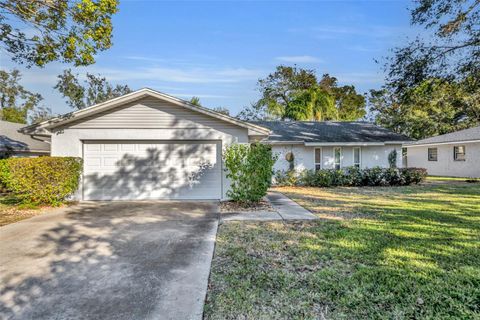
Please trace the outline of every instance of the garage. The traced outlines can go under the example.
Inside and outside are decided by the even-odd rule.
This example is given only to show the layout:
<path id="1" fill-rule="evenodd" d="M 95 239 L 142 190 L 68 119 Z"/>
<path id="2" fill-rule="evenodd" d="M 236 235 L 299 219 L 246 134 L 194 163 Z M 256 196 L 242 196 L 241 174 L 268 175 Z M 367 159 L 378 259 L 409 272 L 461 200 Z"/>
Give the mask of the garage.
<path id="1" fill-rule="evenodd" d="M 223 169 L 222 156 L 222 149 L 231 144 L 242 144 L 262 140 L 270 134 L 269 129 L 231 117 L 148 88 L 144 88 L 110 100 L 49 120 L 23 128 L 23 133 L 36 136 L 43 136 L 50 140 L 52 156 L 81 158 L 83 162 L 82 180 L 73 199 L 78 200 L 161 200 L 165 199 L 220 200 L 228 199 L 230 183 Z"/>
<path id="2" fill-rule="evenodd" d="M 84 172 L 83 177 L 83 200 L 89 200 L 182 199 L 221 199 L 222 192 L 221 155 L 221 141 L 130 141 L 83 141 Z"/>

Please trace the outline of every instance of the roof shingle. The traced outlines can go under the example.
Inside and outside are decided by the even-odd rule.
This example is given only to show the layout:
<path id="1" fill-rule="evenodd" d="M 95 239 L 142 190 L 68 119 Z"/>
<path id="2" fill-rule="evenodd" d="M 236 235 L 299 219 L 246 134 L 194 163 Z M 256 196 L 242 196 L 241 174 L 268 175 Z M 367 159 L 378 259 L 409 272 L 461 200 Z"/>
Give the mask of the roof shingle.
<path id="1" fill-rule="evenodd" d="M 364 143 L 400 141 L 413 141 L 405 135 L 395 133 L 389 130 L 371 123 L 358 121 L 354 122 L 339 122 L 327 121 L 323 122 L 313 121 L 252 121 L 252 123 L 271 129 L 273 131 L 266 141 L 273 142 L 298 142 L 333 143 L 347 143 L 355 142 Z"/>
<path id="2" fill-rule="evenodd" d="M 414 145 L 433 144 L 440 143 L 457 142 L 477 140 L 480 140 L 480 126 L 462 130 L 446 134 L 436 136 L 416 141 L 408 144 L 409 145 Z"/>

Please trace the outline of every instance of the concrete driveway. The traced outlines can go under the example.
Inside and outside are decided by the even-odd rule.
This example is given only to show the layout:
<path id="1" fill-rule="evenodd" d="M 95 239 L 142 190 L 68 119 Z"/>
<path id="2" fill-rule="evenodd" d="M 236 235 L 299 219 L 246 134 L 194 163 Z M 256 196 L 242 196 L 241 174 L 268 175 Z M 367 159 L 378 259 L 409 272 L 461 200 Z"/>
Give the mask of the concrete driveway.
<path id="1" fill-rule="evenodd" d="M 107 203 L 84 203 L 73 208 L 60 209 L 50 213 L 0 228 L 0 319 L 201 319 L 218 221 L 218 207 L 217 203 L 201 202 L 111 202 Z"/>

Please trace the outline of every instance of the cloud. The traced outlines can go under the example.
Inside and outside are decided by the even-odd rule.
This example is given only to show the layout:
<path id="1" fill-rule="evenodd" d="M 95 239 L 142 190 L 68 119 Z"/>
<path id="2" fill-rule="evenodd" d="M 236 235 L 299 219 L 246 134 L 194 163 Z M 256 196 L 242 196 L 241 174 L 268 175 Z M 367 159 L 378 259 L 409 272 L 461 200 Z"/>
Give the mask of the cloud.
<path id="1" fill-rule="evenodd" d="M 93 72 L 101 74 L 111 81 L 153 80 L 162 82 L 185 83 L 231 83 L 257 79 L 263 73 L 261 70 L 244 68 L 178 68 L 153 67 L 125 69 L 117 68 L 94 68 Z"/>
<path id="2" fill-rule="evenodd" d="M 294 33 L 307 35 L 317 39 L 336 39 L 355 36 L 353 37 L 372 38 L 388 38 L 402 35 L 411 30 L 405 28 L 377 25 L 346 26 L 331 25 L 324 25 L 320 26 L 316 26 L 307 28 L 295 28 L 289 29 L 289 32 Z"/>
<path id="3" fill-rule="evenodd" d="M 274 59 L 281 61 L 293 63 L 318 63 L 323 62 L 323 60 L 313 56 L 307 55 L 300 55 L 298 56 L 283 56 L 277 57 Z"/>

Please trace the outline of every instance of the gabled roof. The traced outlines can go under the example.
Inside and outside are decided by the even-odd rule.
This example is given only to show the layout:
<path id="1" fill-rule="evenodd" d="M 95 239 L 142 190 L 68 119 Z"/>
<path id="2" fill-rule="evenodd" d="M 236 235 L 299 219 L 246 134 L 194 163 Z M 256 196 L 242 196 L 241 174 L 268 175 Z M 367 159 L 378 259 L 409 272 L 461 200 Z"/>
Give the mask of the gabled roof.
<path id="1" fill-rule="evenodd" d="M 436 136 L 420 140 L 407 144 L 407 146 L 425 145 L 440 144 L 444 144 L 456 142 L 471 142 L 480 141 L 480 126 L 462 130 L 446 134 Z"/>
<path id="2" fill-rule="evenodd" d="M 393 142 L 400 143 L 413 140 L 404 135 L 395 133 L 387 129 L 368 122 L 340 122 L 326 121 L 322 122 L 314 121 L 253 121 L 254 124 L 269 128 L 272 132 L 266 141 L 273 144 L 290 143 L 303 143 L 306 145 L 322 144 L 326 145 L 331 144 L 378 144 L 392 143 Z"/>
<path id="3" fill-rule="evenodd" d="M 184 100 L 147 88 L 141 89 L 107 101 L 76 111 L 33 125 L 22 128 L 22 132 L 46 134 L 46 131 L 54 128 L 104 111 L 109 110 L 133 101 L 148 97 L 153 97 L 206 115 L 252 130 L 260 135 L 265 135 L 269 134 L 270 130 L 261 126 L 239 120 L 221 113 L 202 107 L 194 105 Z"/>
<path id="4" fill-rule="evenodd" d="M 0 121 L 0 151 L 32 152 L 46 153 L 50 153 L 50 145 L 44 141 L 35 139 L 28 135 L 23 134 L 18 131 L 20 128 L 24 127 L 24 124 L 15 123 L 4 121 Z"/>

